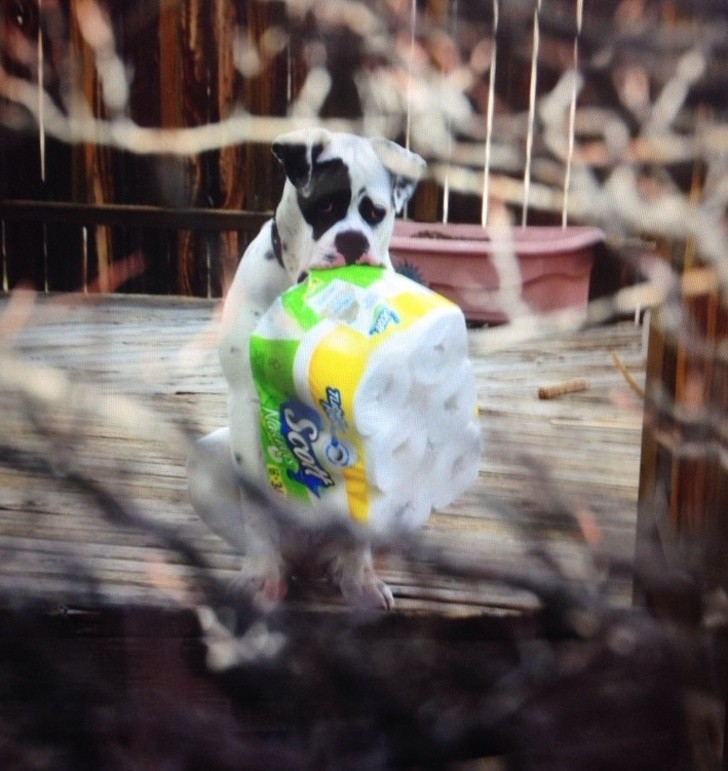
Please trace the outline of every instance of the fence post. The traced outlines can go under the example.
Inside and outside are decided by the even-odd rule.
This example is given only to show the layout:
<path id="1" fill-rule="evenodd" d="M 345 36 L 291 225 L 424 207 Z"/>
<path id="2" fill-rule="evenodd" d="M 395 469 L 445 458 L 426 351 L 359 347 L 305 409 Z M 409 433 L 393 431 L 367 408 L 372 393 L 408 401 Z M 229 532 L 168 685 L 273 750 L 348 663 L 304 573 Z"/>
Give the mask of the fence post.
<path id="1" fill-rule="evenodd" d="M 638 507 L 636 571 L 652 572 L 657 548 L 657 558 L 678 561 L 675 566 L 697 571 L 709 584 L 724 583 L 728 577 L 728 402 L 728 307 L 722 302 L 718 288 L 708 292 L 692 293 L 689 269 L 683 275 L 682 308 L 669 305 L 655 312 L 650 331 Z M 680 317 L 668 318 L 669 313 Z"/>

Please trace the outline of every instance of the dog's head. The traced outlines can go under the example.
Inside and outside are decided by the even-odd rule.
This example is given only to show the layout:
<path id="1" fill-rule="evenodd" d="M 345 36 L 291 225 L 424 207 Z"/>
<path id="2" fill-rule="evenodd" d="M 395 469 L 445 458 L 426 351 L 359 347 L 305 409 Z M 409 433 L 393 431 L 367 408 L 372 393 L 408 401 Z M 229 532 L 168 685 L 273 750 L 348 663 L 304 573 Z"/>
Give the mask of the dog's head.
<path id="1" fill-rule="evenodd" d="M 287 179 L 275 219 L 280 251 L 279 256 L 292 281 L 300 281 L 313 267 L 331 267 L 348 264 L 365 264 L 390 266 L 389 249 L 395 214 L 401 212 L 423 172 L 426 163 L 421 157 L 386 139 L 368 139 L 353 135 L 334 133 L 321 129 L 295 131 L 281 136 L 273 143 L 273 152 L 283 165 Z"/>

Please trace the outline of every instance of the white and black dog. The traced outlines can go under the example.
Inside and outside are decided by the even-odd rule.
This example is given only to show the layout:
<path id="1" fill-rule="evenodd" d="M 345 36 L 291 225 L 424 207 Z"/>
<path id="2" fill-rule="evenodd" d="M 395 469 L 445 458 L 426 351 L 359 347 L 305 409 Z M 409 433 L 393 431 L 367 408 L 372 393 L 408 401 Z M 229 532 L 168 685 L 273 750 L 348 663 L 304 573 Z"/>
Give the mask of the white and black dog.
<path id="1" fill-rule="evenodd" d="M 229 386 L 229 425 L 201 439 L 188 464 L 188 482 L 193 505 L 206 524 L 244 556 L 243 583 L 258 604 L 270 605 L 285 596 L 288 576 L 296 570 L 325 571 L 339 586 L 346 600 L 354 606 L 390 608 L 394 604 L 390 589 L 375 575 L 370 547 L 358 545 L 353 547 L 309 542 L 305 532 L 288 532 L 252 506 L 243 506 L 238 481 L 239 471 L 262 481 L 265 475 L 259 436 L 259 406 L 248 358 L 249 338 L 262 314 L 283 291 L 305 278 L 310 268 L 360 263 L 391 267 L 389 247 L 395 217 L 408 201 L 426 165 L 421 157 L 386 139 L 370 139 L 318 129 L 297 131 L 281 136 L 273 144 L 273 152 L 282 164 L 287 178 L 274 218 L 266 223 L 243 255 L 224 305 L 219 351 L 222 367 Z"/>

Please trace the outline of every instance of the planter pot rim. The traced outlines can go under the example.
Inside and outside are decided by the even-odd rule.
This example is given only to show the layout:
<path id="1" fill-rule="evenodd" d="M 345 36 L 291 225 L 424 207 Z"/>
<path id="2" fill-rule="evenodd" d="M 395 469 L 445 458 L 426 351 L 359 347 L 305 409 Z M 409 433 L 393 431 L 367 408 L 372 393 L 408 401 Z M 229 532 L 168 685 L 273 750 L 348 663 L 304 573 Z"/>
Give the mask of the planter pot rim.
<path id="1" fill-rule="evenodd" d="M 604 240 L 604 232 L 599 228 L 592 226 L 533 226 L 505 228 L 495 228 L 469 224 L 426 223 L 398 220 L 395 225 L 390 247 L 396 251 L 461 253 L 466 254 L 489 254 L 511 248 L 518 254 L 546 255 L 550 253 L 576 251 L 589 247 Z"/>

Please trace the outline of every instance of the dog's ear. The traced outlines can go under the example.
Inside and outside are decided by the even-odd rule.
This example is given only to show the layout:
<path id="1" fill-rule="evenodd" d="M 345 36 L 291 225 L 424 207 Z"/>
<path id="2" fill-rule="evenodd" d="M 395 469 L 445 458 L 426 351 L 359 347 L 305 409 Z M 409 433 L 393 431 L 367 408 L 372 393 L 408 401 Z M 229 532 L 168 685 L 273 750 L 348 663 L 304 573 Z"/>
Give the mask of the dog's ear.
<path id="1" fill-rule="evenodd" d="M 331 141 L 331 136 L 329 132 L 323 129 L 303 129 L 284 134 L 276 138 L 272 145 L 272 151 L 281 163 L 288 178 L 294 186 L 305 194 L 311 180 L 312 170 L 318 156 L 324 151 Z"/>
<path id="2" fill-rule="evenodd" d="M 411 197 L 426 168 L 426 162 L 421 156 L 402 147 L 389 139 L 383 138 L 376 138 L 371 140 L 375 152 L 392 177 L 392 193 L 395 210 L 397 214 L 402 212 L 406 203 Z"/>

